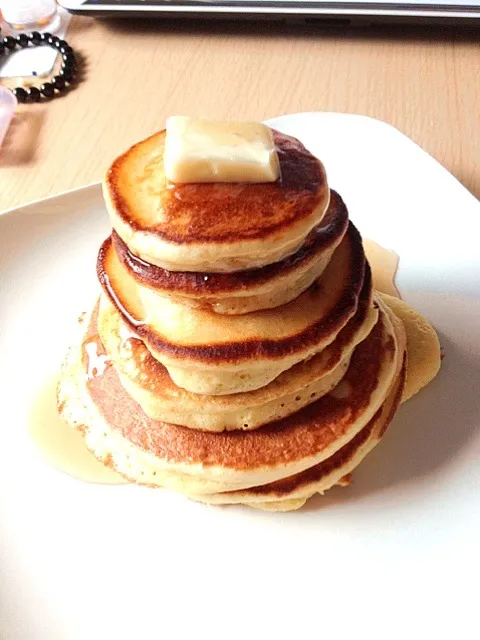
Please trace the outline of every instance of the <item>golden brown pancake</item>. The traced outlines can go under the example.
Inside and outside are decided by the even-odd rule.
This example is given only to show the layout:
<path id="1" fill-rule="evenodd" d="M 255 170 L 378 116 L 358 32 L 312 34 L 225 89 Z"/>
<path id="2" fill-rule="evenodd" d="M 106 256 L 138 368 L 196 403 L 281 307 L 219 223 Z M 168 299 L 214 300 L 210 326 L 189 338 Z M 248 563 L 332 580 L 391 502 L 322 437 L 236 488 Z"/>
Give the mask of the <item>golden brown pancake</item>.
<path id="1" fill-rule="evenodd" d="M 272 483 L 244 490 L 199 496 L 188 496 L 192 498 L 210 504 L 247 504 L 251 506 L 257 505 L 260 509 L 266 504 L 276 505 L 285 502 L 294 505 L 287 508 L 285 504 L 281 510 L 290 510 L 298 508 L 310 497 L 316 493 L 323 493 L 335 485 L 341 483 L 344 476 L 356 468 L 368 453 L 379 443 L 393 419 L 400 405 L 406 377 L 406 358 L 404 358 L 391 389 L 384 403 L 367 425 L 350 441 L 330 457 L 318 464 L 304 471 Z"/>
<path id="2" fill-rule="evenodd" d="M 304 243 L 297 252 L 280 261 L 260 268 L 228 273 L 213 273 L 173 272 L 148 263 L 134 255 L 115 231 L 106 243 L 105 251 L 109 250 L 108 243 L 112 243 L 123 267 L 139 284 L 160 295 L 168 296 L 185 304 L 209 308 L 217 313 L 230 314 L 240 314 L 283 305 L 297 297 L 319 277 L 332 257 L 333 252 L 342 240 L 348 225 L 348 212 L 341 198 L 336 192 L 332 191 L 328 209 L 321 223 L 312 230 Z"/>
<path id="3" fill-rule="evenodd" d="M 231 183 L 171 184 L 166 178 L 163 163 L 165 132 L 160 132 L 136 145 L 114 161 L 103 183 L 105 200 L 114 229 L 100 250 L 96 268 L 104 292 L 79 343 L 69 351 L 58 389 L 58 407 L 63 418 L 82 433 L 87 447 L 98 459 L 134 483 L 175 490 L 195 500 L 213 504 L 244 504 L 260 509 L 282 511 L 297 509 L 310 497 L 335 485 L 348 483 L 351 472 L 382 438 L 402 399 L 412 395 L 435 375 L 439 361 L 438 338 L 429 323 L 403 303 L 373 293 L 372 276 L 360 238 L 339 195 L 329 189 L 323 165 L 296 139 L 274 131 L 281 176 L 275 183 Z"/>
<path id="4" fill-rule="evenodd" d="M 149 289 L 138 284 L 124 268 L 112 247 L 102 247 L 98 258 L 97 271 L 104 290 L 127 324 L 144 342 L 154 357 L 165 365 L 173 381 L 179 386 L 193 392 L 219 395 L 254 390 L 269 383 L 282 372 L 299 362 L 319 352 L 332 342 L 356 311 L 359 297 L 365 277 L 371 286 L 370 270 L 366 266 L 360 235 L 351 222 L 346 234 L 320 279 L 295 300 L 278 308 L 259 311 L 240 316 L 225 316 L 203 309 L 194 309 L 164 297 L 151 298 Z"/>
<path id="5" fill-rule="evenodd" d="M 328 347 L 320 353 L 284 372 L 268 385 L 255 391 L 219 396 L 209 396 L 191 393 L 175 385 L 164 366 L 152 356 L 142 341 L 130 332 L 113 306 L 106 299 L 102 300 L 99 315 L 95 310 L 92 316 L 93 331 L 97 324 L 99 336 L 125 389 L 150 418 L 203 430 L 218 431 L 237 429 L 251 430 L 294 413 L 329 392 L 343 376 L 348 366 L 351 353 L 357 344 L 365 338 L 378 320 L 378 309 L 371 303 L 369 283 L 365 281 L 357 312 Z"/>
<path id="6" fill-rule="evenodd" d="M 149 419 L 124 390 L 113 367 L 108 365 L 104 372 L 85 381 L 85 373 L 90 369 L 84 349 L 74 351 L 62 381 L 59 397 L 64 418 L 73 425 L 83 424 L 87 445 L 99 459 L 107 459 L 118 471 L 136 482 L 169 487 L 193 495 L 244 489 L 269 483 L 298 473 L 321 462 L 332 455 L 353 438 L 373 417 L 383 403 L 398 372 L 398 362 L 403 360 L 405 340 L 401 323 L 395 322 L 390 313 L 381 308 L 379 321 L 370 334 L 355 350 L 344 378 L 333 392 L 291 416 L 253 431 L 234 431 L 218 433 L 202 432 Z M 86 336 L 86 343 L 91 342 L 93 336 Z"/>
<path id="7" fill-rule="evenodd" d="M 321 220 L 328 206 L 329 190 L 323 165 L 295 138 L 274 131 L 276 147 L 280 162 L 281 179 L 273 183 L 255 184 L 238 183 L 170 184 L 166 179 L 162 165 L 166 132 L 162 131 L 135 145 L 113 162 L 104 181 L 104 197 L 114 228 L 134 254 L 150 263 L 174 271 L 234 271 L 258 267 L 278 261 L 298 250 L 307 235 Z"/>

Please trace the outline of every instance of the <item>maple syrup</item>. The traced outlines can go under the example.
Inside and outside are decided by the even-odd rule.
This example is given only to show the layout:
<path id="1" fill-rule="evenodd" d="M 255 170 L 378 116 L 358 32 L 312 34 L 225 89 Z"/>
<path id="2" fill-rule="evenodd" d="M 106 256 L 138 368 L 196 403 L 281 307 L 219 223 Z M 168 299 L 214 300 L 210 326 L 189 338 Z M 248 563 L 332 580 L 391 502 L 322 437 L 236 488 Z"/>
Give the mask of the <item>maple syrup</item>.
<path id="1" fill-rule="evenodd" d="M 53 467 L 69 475 L 86 482 L 101 484 L 124 484 L 128 482 L 119 474 L 102 464 L 86 447 L 82 434 L 65 423 L 58 414 L 56 396 L 57 376 L 51 376 L 40 390 L 32 406 L 29 416 L 29 434 L 44 459 Z"/>
<path id="2" fill-rule="evenodd" d="M 400 299 L 399 292 L 395 284 L 395 277 L 397 272 L 399 261 L 398 255 L 392 251 L 386 249 L 369 239 L 363 239 L 364 251 L 372 269 L 373 285 L 374 289 Z"/>

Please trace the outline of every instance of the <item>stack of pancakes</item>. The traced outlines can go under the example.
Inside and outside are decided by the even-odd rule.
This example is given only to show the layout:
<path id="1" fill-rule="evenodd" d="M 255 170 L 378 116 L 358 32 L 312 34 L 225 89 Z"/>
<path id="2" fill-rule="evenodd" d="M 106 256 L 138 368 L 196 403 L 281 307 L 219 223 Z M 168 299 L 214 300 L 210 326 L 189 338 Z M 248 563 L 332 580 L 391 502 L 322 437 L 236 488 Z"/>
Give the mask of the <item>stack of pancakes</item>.
<path id="1" fill-rule="evenodd" d="M 371 271 L 359 235 L 340 196 L 329 189 L 323 165 L 296 139 L 274 132 L 281 173 L 279 182 L 260 184 L 170 184 L 164 174 L 163 163 L 164 131 L 132 147 L 111 165 L 103 189 L 114 229 L 98 255 L 97 272 L 103 291 L 78 344 L 69 353 L 59 387 L 59 410 L 66 421 L 83 432 L 87 446 L 98 458 L 134 482 L 177 490 L 196 500 L 214 504 L 241 503 L 264 509 L 284 511 L 299 508 L 311 495 L 347 481 L 348 475 L 380 440 L 402 401 L 423 387 L 438 371 L 440 356 L 437 336 L 427 321 L 401 301 L 373 292 Z"/>

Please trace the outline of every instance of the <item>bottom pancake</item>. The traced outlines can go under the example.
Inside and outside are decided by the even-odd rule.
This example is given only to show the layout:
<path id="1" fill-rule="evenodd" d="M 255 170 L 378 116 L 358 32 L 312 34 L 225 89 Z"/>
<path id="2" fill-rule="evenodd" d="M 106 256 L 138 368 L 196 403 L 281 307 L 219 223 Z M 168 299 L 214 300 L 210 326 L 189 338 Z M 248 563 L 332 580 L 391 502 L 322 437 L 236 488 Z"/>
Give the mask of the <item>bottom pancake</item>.
<path id="1" fill-rule="evenodd" d="M 404 324 L 407 340 L 407 360 L 408 364 L 406 372 L 403 394 L 401 401 L 404 402 L 408 400 L 430 382 L 438 373 L 441 362 L 441 355 L 440 346 L 437 334 L 427 319 L 402 300 L 383 293 L 375 292 L 380 297 Z M 252 507 L 263 510 L 283 512 L 299 509 L 306 503 L 308 497 L 296 498 L 289 497 L 282 499 L 272 500 L 268 502 L 256 502 L 244 503 Z M 379 439 L 371 438 L 372 447 L 379 443 Z"/>
<path id="2" fill-rule="evenodd" d="M 91 347 L 91 342 L 73 349 L 63 375 L 59 390 L 60 410 L 66 421 L 75 426 L 83 426 L 87 446 L 100 459 L 112 461 L 114 468 L 137 483 L 167 487 L 188 494 L 212 494 L 225 491 L 240 490 L 276 481 L 303 471 L 330 457 L 365 427 L 383 404 L 403 359 L 405 340 L 402 324 L 380 306 L 380 318 L 370 334 L 355 350 L 344 378 L 334 390 L 316 402 L 293 415 L 250 432 L 240 431 L 216 433 L 201 432 L 150 419 L 123 389 L 113 366 L 106 362 L 108 355 L 96 352 L 100 366 L 93 362 L 91 352 L 86 358 L 84 348 Z"/>
<path id="3" fill-rule="evenodd" d="M 402 396 L 406 376 L 413 380 L 425 379 L 426 366 L 431 375 L 437 366 L 434 340 L 419 340 L 419 336 L 434 333 L 428 322 L 404 303 L 399 304 L 385 296 L 382 300 L 382 306 L 402 307 L 399 315 L 407 316 L 406 327 L 409 363 L 406 371 L 404 356 L 397 360 L 396 371 L 384 396 L 384 401 L 367 423 L 339 448 L 316 464 L 300 471 L 260 485 L 241 488 L 223 486 L 211 481 L 205 494 L 205 485 L 196 483 L 195 479 L 179 473 L 175 483 L 170 476 L 165 484 L 196 500 L 212 504 L 245 504 L 254 508 L 272 511 L 288 511 L 300 508 L 310 496 L 316 493 L 322 493 L 335 484 L 341 484 L 344 477 L 354 469 L 371 449 L 379 442 L 394 415 Z M 59 409 L 66 421 L 83 431 L 88 446 L 104 463 L 121 472 L 118 450 L 126 441 L 120 433 L 112 433 L 111 425 L 105 423 L 88 393 L 86 382 L 86 373 L 92 379 L 108 368 L 107 356 L 97 352 L 97 360 L 88 371 L 78 356 L 78 349 L 73 348 L 70 354 L 59 390 Z M 142 479 L 142 471 L 135 478 L 129 473 L 122 472 L 132 481 L 151 486 L 160 486 L 164 484 L 160 478 L 154 483 Z M 104 435 L 110 446 L 103 449 L 98 448 L 99 428 L 105 429 Z M 390 313 L 392 323 L 397 332 L 404 325 Z M 141 428 L 138 417 L 132 416 L 133 428 Z M 95 439 L 91 437 L 92 422 L 97 423 Z M 108 451 L 109 447 L 117 448 L 115 455 Z M 222 437 L 211 433 L 206 439 Z M 203 492 L 197 493 L 194 487 L 201 487 Z M 208 451 L 205 449 L 205 459 L 208 464 Z M 223 438 L 227 440 L 233 436 L 226 434 Z M 240 438 L 250 437 L 247 434 L 240 434 Z M 127 459 L 130 453 L 126 449 L 124 454 Z M 146 477 L 150 470 L 145 467 Z M 124 469 L 129 469 L 127 460 Z M 173 427 L 177 429 L 185 431 L 182 427 Z"/>
<path id="4" fill-rule="evenodd" d="M 323 493 L 336 484 L 340 484 L 343 478 L 355 468 L 380 440 L 394 416 L 400 403 L 405 381 L 406 367 L 405 357 L 386 400 L 369 423 L 348 443 L 329 458 L 307 470 L 276 482 L 246 490 L 199 496 L 187 494 L 189 498 L 211 504 L 242 504 L 264 510 L 285 512 L 300 508 L 314 493 Z M 86 422 L 90 419 L 85 413 L 83 418 Z"/>
<path id="5" fill-rule="evenodd" d="M 307 497 L 302 499 L 294 499 L 290 500 L 288 499 L 276 501 L 260 503 L 245 503 L 245 506 L 249 506 L 258 510 L 276 512 L 287 512 L 297 510 L 301 508 L 307 502 Z"/>
<path id="6" fill-rule="evenodd" d="M 227 492 L 204 496 L 187 496 L 192 499 L 210 504 L 245 504 L 264 509 L 285 511 L 300 508 L 306 500 L 316 493 L 322 494 L 330 488 L 341 482 L 343 477 L 353 471 L 363 459 L 380 441 L 394 417 L 400 404 L 405 385 L 406 373 L 406 358 L 404 358 L 399 374 L 385 402 L 368 425 L 349 442 L 332 456 L 321 463 L 300 473 L 276 482 L 242 491 Z"/>

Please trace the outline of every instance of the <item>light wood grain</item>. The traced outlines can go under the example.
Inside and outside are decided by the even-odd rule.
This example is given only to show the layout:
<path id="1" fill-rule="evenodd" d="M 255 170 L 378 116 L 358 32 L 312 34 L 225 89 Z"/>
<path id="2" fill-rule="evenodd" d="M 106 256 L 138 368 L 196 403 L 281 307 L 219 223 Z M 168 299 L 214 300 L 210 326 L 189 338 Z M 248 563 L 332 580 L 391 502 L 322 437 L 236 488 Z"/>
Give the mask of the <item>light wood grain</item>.
<path id="1" fill-rule="evenodd" d="M 0 210 L 99 180 L 114 156 L 136 141 L 162 127 L 169 114 L 196 114 L 229 119 L 259 119 L 298 111 L 324 110 L 366 114 L 384 120 L 399 128 L 446 166 L 474 194 L 480 197 L 480 44 L 477 36 L 463 33 L 418 31 L 392 30 L 357 32 L 302 31 L 301 27 L 203 25 L 103 23 L 84 18 L 73 18 L 68 37 L 85 60 L 84 77 L 75 90 L 49 103 L 23 106 L 0 154 Z"/>

